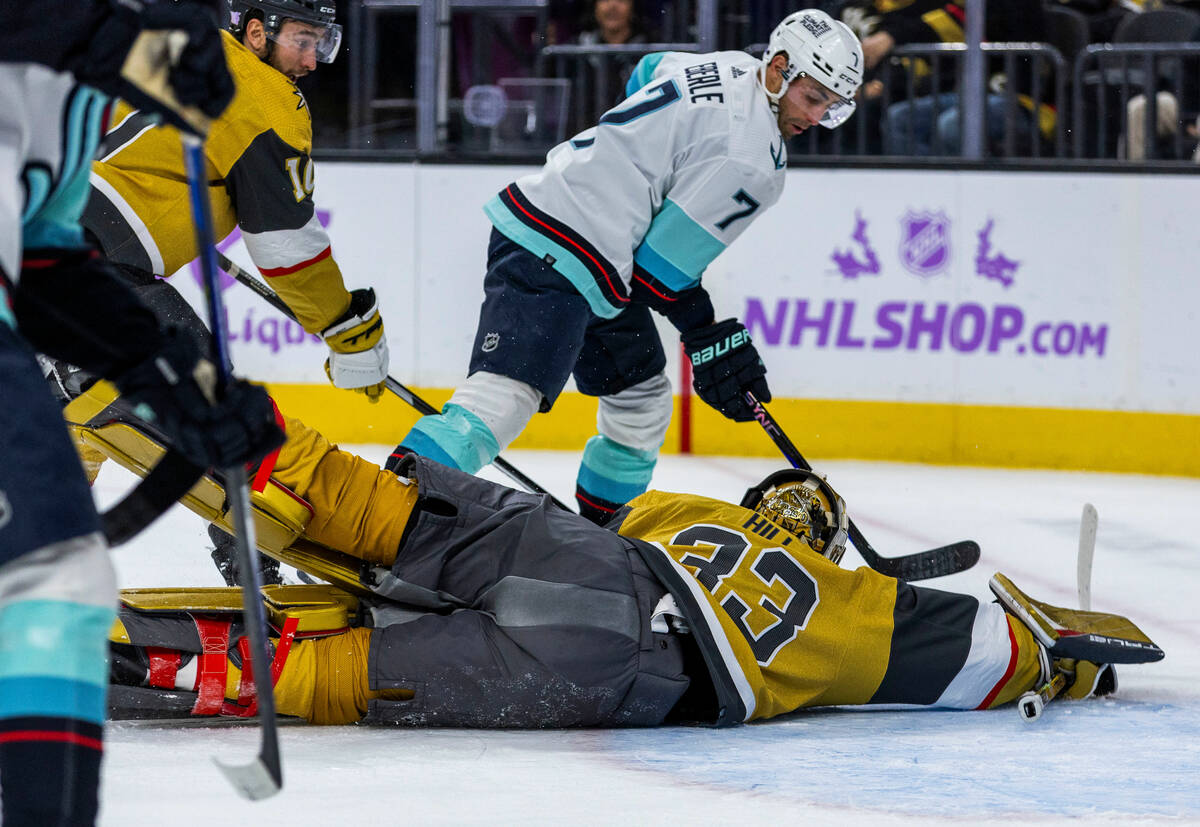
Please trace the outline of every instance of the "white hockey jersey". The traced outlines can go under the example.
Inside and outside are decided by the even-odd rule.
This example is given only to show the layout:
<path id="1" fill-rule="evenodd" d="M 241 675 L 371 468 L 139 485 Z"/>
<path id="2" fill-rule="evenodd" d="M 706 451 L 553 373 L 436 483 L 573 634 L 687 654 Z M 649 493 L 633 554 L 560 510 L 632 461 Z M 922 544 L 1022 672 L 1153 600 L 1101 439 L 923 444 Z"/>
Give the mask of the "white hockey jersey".
<path id="1" fill-rule="evenodd" d="M 498 231 L 544 260 L 573 283 L 599 317 L 612 318 L 629 303 L 632 280 L 639 280 L 650 290 L 667 297 L 696 286 L 708 264 L 745 229 L 759 213 L 779 200 L 784 182 L 787 148 L 758 77 L 759 60 L 740 51 L 699 54 L 668 52 L 648 55 L 639 62 L 627 86 L 627 99 L 601 117 L 599 124 L 550 150 L 543 170 L 514 182 L 483 208 Z"/>

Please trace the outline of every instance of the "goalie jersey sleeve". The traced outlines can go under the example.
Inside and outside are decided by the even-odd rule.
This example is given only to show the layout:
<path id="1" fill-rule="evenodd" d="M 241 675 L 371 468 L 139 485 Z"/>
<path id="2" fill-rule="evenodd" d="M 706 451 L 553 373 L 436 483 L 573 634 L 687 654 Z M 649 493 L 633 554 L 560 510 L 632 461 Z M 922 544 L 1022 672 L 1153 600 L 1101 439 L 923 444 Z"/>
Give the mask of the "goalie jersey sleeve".
<path id="1" fill-rule="evenodd" d="M 651 491 L 633 500 L 619 530 L 623 536 L 635 538 L 649 567 L 670 591 L 675 605 L 665 612 L 679 617 L 694 636 L 713 682 L 719 705 L 718 726 L 774 716 L 804 707 L 850 704 L 913 704 L 972 709 L 1004 704 L 1032 686 L 1039 674 L 1037 647 L 1030 633 L 994 603 L 982 603 L 974 597 L 910 585 L 864 567 L 853 571 L 842 569 L 754 511 L 704 497 Z"/>
<path id="2" fill-rule="evenodd" d="M 699 285 L 704 269 L 765 209 L 777 201 L 782 191 L 786 161 L 784 143 L 757 77 L 758 60 L 737 51 L 707 54 L 661 53 L 642 59 L 630 80 L 631 96 L 601 117 L 599 124 L 552 149 L 541 172 L 518 179 L 484 207 L 497 230 L 543 259 L 574 284 L 598 316 L 612 318 L 630 302 L 633 282 L 668 300 Z"/>
<path id="3" fill-rule="evenodd" d="M 210 131 L 205 147 L 210 197 L 217 238 L 226 237 L 237 225 L 254 262 L 308 332 L 320 333 L 349 308 L 350 297 L 332 253 L 329 237 L 319 221 L 312 196 L 314 185 L 311 118 L 303 95 L 284 75 L 269 67 L 225 31 L 223 38 L 227 61 L 237 87 L 235 98 Z M 155 128 L 146 117 L 122 104 L 91 175 L 92 194 L 82 222 L 113 260 L 162 276 L 170 276 L 197 256 L 179 133 L 171 127 Z"/>

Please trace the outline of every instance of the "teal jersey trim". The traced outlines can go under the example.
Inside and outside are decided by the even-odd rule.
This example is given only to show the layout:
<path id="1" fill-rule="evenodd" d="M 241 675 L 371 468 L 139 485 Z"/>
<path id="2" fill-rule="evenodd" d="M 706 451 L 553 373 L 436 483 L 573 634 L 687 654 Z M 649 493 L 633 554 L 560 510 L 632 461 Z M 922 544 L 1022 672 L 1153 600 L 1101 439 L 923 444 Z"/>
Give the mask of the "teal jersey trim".
<path id="1" fill-rule="evenodd" d="M 667 52 L 655 52 L 642 57 L 636 65 L 626 84 L 625 91 L 626 98 L 635 93 L 652 80 L 655 71 Z"/>
<path id="2" fill-rule="evenodd" d="M 587 301 L 593 313 L 603 318 L 613 318 L 622 310 L 609 303 L 589 271 L 569 249 L 532 230 L 516 218 L 497 195 L 484 205 L 484 212 L 498 231 L 537 257 L 544 259 L 548 255 L 554 258 L 553 269 L 568 280 Z"/>
<path id="3" fill-rule="evenodd" d="M 485 423 L 474 413 L 456 404 L 447 404 L 440 415 L 427 415 L 418 420 L 409 433 L 401 442 L 401 447 L 409 449 L 421 455 L 471 474 L 476 473 L 494 460 L 500 449 L 497 440 Z"/>
<path id="4" fill-rule="evenodd" d="M 67 715 L 101 723 L 104 718 L 104 697 L 108 681 L 107 638 L 116 614 L 114 609 L 52 600 L 28 600 L 9 605 L 0 611 L 0 714 L 8 716 L 27 714 Z"/>
<path id="5" fill-rule="evenodd" d="M 4 322 L 14 329 L 17 327 L 16 320 L 11 308 L 11 300 L 5 286 L 0 283 L 0 321 Z"/>
<path id="6" fill-rule="evenodd" d="M 103 119 L 109 97 L 86 86 L 79 86 L 72 98 L 66 116 L 62 168 L 57 186 L 53 185 L 40 169 L 25 176 L 29 190 L 26 209 L 23 215 L 23 245 L 28 248 L 46 247 L 64 249 L 80 249 L 86 246 L 79 220 L 86 205 L 90 190 L 89 180 L 91 159 L 95 154 L 104 130 Z"/>
<path id="7" fill-rule="evenodd" d="M 635 262 L 671 290 L 678 292 L 696 285 L 709 264 L 725 249 L 725 245 L 695 221 L 681 208 L 670 199 L 666 199 L 634 255 Z"/>
<path id="8" fill-rule="evenodd" d="M 581 489 L 609 502 L 625 503 L 644 492 L 649 484 L 657 459 L 657 453 L 630 448 L 601 435 L 591 437 L 585 447 L 576 483 Z"/>

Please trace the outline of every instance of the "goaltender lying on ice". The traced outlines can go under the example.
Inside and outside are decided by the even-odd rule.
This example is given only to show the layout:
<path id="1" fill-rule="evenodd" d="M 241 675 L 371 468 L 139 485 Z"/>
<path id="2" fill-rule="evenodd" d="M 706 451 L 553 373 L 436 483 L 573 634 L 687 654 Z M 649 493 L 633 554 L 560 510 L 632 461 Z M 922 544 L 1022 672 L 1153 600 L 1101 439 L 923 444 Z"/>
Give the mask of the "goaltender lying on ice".
<path id="1" fill-rule="evenodd" d="M 1073 699 L 1111 692 L 1116 684 L 1112 663 L 1157 661 L 1163 654 L 1133 623 L 1119 616 L 1051 607 L 1029 598 L 999 573 L 990 582 L 1000 602 L 910 585 L 863 567 L 851 572 L 837 566 L 845 540 L 845 504 L 822 479 L 803 472 L 783 471 L 749 493 L 742 506 L 691 495 L 651 491 L 634 499 L 605 529 L 553 505 L 548 498 L 520 492 L 411 456 L 394 475 L 334 446 L 300 421 L 288 419 L 286 440 L 272 468 L 256 473 L 255 506 L 261 550 L 332 585 L 268 586 L 263 592 L 273 629 L 273 677 L 278 711 L 316 723 L 384 723 L 426 726 L 513 727 L 611 726 L 695 722 L 729 725 L 822 705 L 899 703 L 967 709 L 994 708 L 1051 683 Z M 114 717 L 251 714 L 254 684 L 241 670 L 246 649 L 237 589 L 127 590 L 112 638 L 110 705 Z M 143 475 L 161 452 L 150 427 L 133 418 L 102 382 L 65 409 L 78 438 Z M 228 528 L 220 480 L 206 476 L 184 500 L 194 511 Z"/>

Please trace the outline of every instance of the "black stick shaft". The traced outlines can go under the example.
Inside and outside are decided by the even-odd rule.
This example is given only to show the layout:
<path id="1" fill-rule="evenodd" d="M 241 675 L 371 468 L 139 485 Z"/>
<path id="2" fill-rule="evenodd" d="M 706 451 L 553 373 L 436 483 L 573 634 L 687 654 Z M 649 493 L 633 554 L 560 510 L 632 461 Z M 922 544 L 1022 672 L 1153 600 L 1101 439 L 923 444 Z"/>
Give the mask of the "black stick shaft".
<path id="1" fill-rule="evenodd" d="M 268 644 L 267 622 L 261 593 L 262 583 L 248 489 L 244 469 L 235 466 L 221 469 L 234 520 L 235 535 L 242 575 L 245 580 L 242 587 L 243 620 L 251 642 L 250 663 L 253 673 L 261 735 L 260 749 L 257 762 L 244 767 L 218 764 L 245 797 L 257 799 L 275 794 L 282 786 L 282 774 Z M 215 352 L 214 357 L 219 379 L 219 392 L 223 393 L 232 378 L 224 310 L 217 275 L 216 252 L 213 241 L 213 227 L 204 170 L 203 144 L 199 138 L 184 134 L 184 150 L 190 196 Z"/>
<path id="2" fill-rule="evenodd" d="M 756 419 L 793 466 L 806 471 L 811 471 L 812 467 L 786 435 L 767 409 L 750 391 L 746 391 L 744 396 L 753 409 Z M 876 563 L 881 557 L 867 541 L 851 518 L 849 524 L 849 537 L 865 561 L 873 568 L 877 568 Z"/>
<path id="3" fill-rule="evenodd" d="M 221 269 L 241 283 L 251 289 L 283 314 L 294 320 L 294 314 L 284 301 L 266 284 L 222 254 L 218 253 Z M 502 457 L 497 456 L 492 463 L 504 474 L 531 493 L 549 496 L 554 503 L 565 510 L 571 510 L 541 486 L 512 465 Z M 439 411 L 413 391 L 392 377 L 388 375 L 383 382 L 386 388 L 422 415 L 436 415 Z"/>
<path id="4" fill-rule="evenodd" d="M 874 549 L 851 519 L 849 523 L 849 538 L 868 566 L 884 574 L 907 580 L 918 580 L 947 575 L 970 568 L 979 560 L 979 546 L 973 541 L 962 541 L 933 549 L 899 557 L 884 557 Z M 808 471 L 813 469 L 760 401 L 750 391 L 746 391 L 744 398 L 751 407 L 758 422 L 793 467 Z"/>

